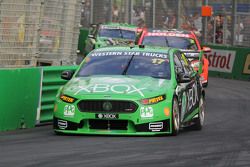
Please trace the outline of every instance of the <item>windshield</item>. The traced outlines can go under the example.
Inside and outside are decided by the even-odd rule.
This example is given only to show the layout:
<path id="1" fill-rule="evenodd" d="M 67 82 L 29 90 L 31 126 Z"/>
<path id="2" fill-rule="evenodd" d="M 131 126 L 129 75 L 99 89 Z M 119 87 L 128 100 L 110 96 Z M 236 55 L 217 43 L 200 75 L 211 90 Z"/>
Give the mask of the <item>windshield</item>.
<path id="1" fill-rule="evenodd" d="M 199 49 L 198 48 L 194 40 L 195 39 L 179 37 L 171 36 L 145 36 L 142 43 L 144 45 L 156 46 L 167 47 L 172 47 L 182 49 L 195 50 Z"/>
<path id="2" fill-rule="evenodd" d="M 136 39 L 136 32 L 131 30 L 115 29 L 100 29 L 99 34 L 100 37 L 116 38 L 121 38 L 125 39 L 134 40 Z"/>
<path id="3" fill-rule="evenodd" d="M 160 53 L 130 52 L 95 52 L 90 55 L 84 59 L 84 62 L 76 76 L 83 77 L 93 75 L 130 75 L 149 76 L 153 77 L 158 78 L 170 79 L 170 66 L 169 62 L 168 55 Z"/>

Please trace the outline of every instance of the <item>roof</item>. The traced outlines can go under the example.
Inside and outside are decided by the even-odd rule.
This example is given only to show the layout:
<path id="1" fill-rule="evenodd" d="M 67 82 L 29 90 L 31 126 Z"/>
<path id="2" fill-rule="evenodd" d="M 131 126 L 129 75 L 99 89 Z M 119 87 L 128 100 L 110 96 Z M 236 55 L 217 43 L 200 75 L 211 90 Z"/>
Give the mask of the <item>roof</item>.
<path id="1" fill-rule="evenodd" d="M 112 27 L 116 27 L 125 28 L 137 29 L 138 28 L 134 25 L 129 24 L 125 23 L 117 23 L 109 22 L 111 23 L 107 23 L 101 24 L 101 26 L 105 26 L 110 27 L 108 26 Z"/>

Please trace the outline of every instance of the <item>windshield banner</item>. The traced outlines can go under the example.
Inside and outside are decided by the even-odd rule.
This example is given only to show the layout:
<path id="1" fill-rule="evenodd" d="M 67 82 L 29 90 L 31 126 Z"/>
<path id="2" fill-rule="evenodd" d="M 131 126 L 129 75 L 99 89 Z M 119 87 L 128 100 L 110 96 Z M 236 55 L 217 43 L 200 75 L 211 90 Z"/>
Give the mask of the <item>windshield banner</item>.
<path id="1" fill-rule="evenodd" d="M 113 51 L 111 52 L 94 52 L 90 55 L 93 57 L 106 56 L 123 56 L 121 55 L 128 56 L 126 55 L 131 56 L 133 55 L 138 56 L 153 57 L 167 59 L 168 57 L 168 55 L 163 53 L 151 52 L 135 52 L 123 51 L 119 51 L 115 52 Z"/>

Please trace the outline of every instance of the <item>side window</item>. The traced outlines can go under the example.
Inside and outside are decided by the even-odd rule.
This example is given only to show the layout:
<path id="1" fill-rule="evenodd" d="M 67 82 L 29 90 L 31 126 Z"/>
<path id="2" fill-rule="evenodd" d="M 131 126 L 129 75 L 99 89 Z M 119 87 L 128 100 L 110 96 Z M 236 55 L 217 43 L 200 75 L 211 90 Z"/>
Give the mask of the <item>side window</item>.
<path id="1" fill-rule="evenodd" d="M 175 52 L 174 57 L 175 70 L 177 74 L 182 73 L 184 73 L 185 72 L 182 64 L 179 58 L 178 53 L 176 54 Z"/>
<path id="2" fill-rule="evenodd" d="M 184 68 L 185 73 L 191 74 L 192 72 L 193 74 L 193 69 L 190 65 L 190 63 L 188 59 L 186 57 L 184 53 L 178 53 L 178 55 L 180 58 L 182 64 Z"/>

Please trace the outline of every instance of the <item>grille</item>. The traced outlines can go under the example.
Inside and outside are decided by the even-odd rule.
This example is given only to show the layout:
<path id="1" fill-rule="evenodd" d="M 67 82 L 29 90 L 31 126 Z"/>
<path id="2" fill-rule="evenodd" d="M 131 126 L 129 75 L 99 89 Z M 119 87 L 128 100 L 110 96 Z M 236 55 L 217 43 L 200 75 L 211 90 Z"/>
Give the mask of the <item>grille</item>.
<path id="1" fill-rule="evenodd" d="M 130 101 L 116 101 L 108 100 L 110 101 L 104 100 L 83 100 L 78 103 L 78 107 L 81 112 L 104 112 L 121 113 L 132 113 L 136 111 L 138 107 L 139 106 L 135 103 Z"/>
<path id="2" fill-rule="evenodd" d="M 92 129 L 99 129 L 116 130 L 127 130 L 128 122 L 129 121 L 121 120 L 96 120 L 92 119 L 94 120 L 89 120 L 89 128 Z"/>

